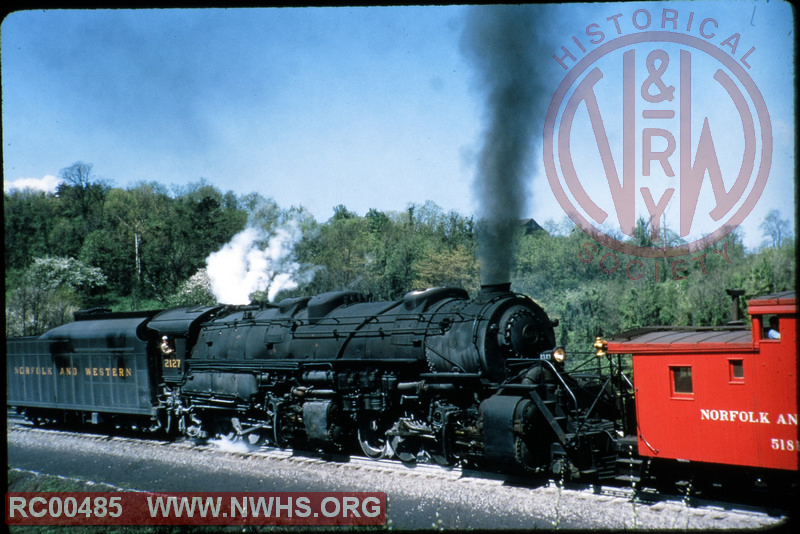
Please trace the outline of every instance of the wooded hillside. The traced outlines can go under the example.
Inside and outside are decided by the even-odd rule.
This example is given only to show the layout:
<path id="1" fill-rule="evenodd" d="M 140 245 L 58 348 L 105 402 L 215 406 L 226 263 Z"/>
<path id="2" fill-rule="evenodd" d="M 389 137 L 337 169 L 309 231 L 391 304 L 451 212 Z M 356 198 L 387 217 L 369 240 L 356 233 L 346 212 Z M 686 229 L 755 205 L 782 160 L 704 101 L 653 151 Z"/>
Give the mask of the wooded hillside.
<path id="1" fill-rule="evenodd" d="M 240 196 L 203 181 L 171 189 L 154 181 L 123 189 L 93 177 L 91 164 L 77 163 L 61 171 L 62 182 L 55 194 L 29 190 L 5 193 L 6 335 L 34 335 L 70 320 L 76 309 L 102 307 L 117 311 L 162 308 L 182 304 L 215 302 L 206 270 L 206 260 L 248 226 L 259 231 L 254 246 L 263 252 L 290 226 L 294 235 L 281 250 L 280 257 L 264 254 L 272 261 L 266 286 L 250 295 L 253 300 L 266 300 L 271 285 L 291 276 L 296 287 L 278 292 L 275 299 L 349 288 L 369 293 L 376 299 L 395 299 L 412 289 L 436 286 L 460 286 L 474 295 L 480 286 L 476 256 L 476 222 L 456 212 L 445 212 L 433 202 L 409 205 L 405 211 L 356 214 L 340 204 L 329 221 L 317 222 L 303 207 L 282 207 L 255 192 Z M 774 212 L 762 223 L 766 245 L 756 251 L 745 250 L 736 231 L 708 249 L 678 258 L 646 259 L 626 256 L 597 244 L 569 221 L 537 221 L 543 228 L 521 221 L 513 262 L 512 288 L 537 300 L 551 317 L 560 319 L 559 342 L 583 351 L 596 336 L 646 324 L 719 325 L 729 320 L 731 304 L 725 288 L 744 288 L 746 297 L 795 288 L 795 244 L 790 224 Z M 642 219 L 631 242 L 648 248 L 681 243 L 669 228 L 659 230 L 659 242 L 651 242 L 649 226 Z"/>

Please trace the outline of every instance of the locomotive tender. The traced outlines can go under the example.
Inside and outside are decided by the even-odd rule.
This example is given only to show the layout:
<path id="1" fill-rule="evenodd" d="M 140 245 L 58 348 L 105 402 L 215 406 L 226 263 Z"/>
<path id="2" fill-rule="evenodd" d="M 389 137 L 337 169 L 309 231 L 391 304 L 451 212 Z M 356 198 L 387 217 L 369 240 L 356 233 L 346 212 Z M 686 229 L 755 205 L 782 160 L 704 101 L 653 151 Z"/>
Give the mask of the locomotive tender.
<path id="1" fill-rule="evenodd" d="M 39 337 L 8 339 L 8 404 L 36 422 L 69 420 L 167 430 L 200 439 L 222 436 L 243 439 L 249 444 L 346 453 L 359 448 L 370 458 L 395 457 L 407 462 L 430 458 L 444 466 L 464 462 L 485 468 L 597 479 L 614 476 L 615 439 L 625 431 L 619 426 L 626 399 L 608 385 L 625 377 L 565 373 L 563 349 L 555 347 L 554 325 L 543 310 L 528 297 L 511 292 L 509 283 L 484 287 L 474 300 L 460 288 L 435 288 L 410 292 L 396 302 L 369 302 L 361 293 L 344 291 L 284 300 L 276 305 L 189 307 L 142 313 L 78 312 L 75 322 L 55 328 Z"/>
<path id="2" fill-rule="evenodd" d="M 359 292 L 343 291 L 248 306 L 199 306 L 147 312 L 113 313 L 103 310 L 76 313 L 76 320 L 39 336 L 7 340 L 8 405 L 35 422 L 101 423 L 163 431 L 202 440 L 219 436 L 243 440 L 250 445 L 347 453 L 359 450 L 371 458 L 395 457 L 405 462 L 430 459 L 445 466 L 459 464 L 493 470 L 605 483 L 614 479 L 636 482 L 656 472 L 652 464 L 674 473 L 681 466 L 723 465 L 753 468 L 756 480 L 797 472 L 797 328 L 794 291 L 750 300 L 751 328 L 743 322 L 723 327 L 693 328 L 651 327 L 596 341 L 597 359 L 566 371 L 564 350 L 555 344 L 554 321 L 530 298 L 510 291 L 510 284 L 484 286 L 474 300 L 460 288 L 435 288 L 408 292 L 400 301 L 372 302 Z M 765 333 L 769 316 L 780 323 L 781 338 L 773 341 Z M 632 383 L 623 371 L 622 354 L 632 354 Z"/>

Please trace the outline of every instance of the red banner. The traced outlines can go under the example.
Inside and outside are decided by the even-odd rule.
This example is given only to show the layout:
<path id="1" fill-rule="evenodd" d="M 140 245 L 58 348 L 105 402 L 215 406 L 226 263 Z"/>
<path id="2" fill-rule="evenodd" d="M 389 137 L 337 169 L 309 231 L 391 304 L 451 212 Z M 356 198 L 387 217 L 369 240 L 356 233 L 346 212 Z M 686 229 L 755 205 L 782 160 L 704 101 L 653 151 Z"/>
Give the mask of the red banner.
<path id="1" fill-rule="evenodd" d="M 256 493 L 212 492 L 143 493 L 139 492 L 6 492 L 6 525 L 384 525 L 386 521 L 386 494 L 378 492 L 260 492 Z"/>

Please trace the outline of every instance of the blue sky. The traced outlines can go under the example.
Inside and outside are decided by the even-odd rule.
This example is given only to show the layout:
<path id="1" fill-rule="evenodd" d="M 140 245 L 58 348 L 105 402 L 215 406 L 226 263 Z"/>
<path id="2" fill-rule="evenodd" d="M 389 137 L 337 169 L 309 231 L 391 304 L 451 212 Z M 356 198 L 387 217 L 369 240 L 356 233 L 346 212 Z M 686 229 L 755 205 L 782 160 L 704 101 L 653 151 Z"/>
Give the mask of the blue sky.
<path id="1" fill-rule="evenodd" d="M 180 185 L 205 178 L 220 188 L 241 194 L 256 191 L 284 206 L 303 205 L 324 222 L 338 203 L 362 215 L 370 208 L 401 211 L 410 203 L 433 201 L 443 208 L 471 215 L 477 209 L 471 186 L 483 125 L 483 98 L 475 88 L 474 70 L 459 48 L 466 7 L 439 7 L 170 10 L 57 10 L 16 12 L 7 17 L 2 24 L 3 166 L 5 189 L 24 178 L 45 182 L 76 161 L 92 163 L 96 175 L 124 188 L 144 179 Z M 607 16 L 623 12 L 622 22 L 642 6 L 654 12 L 671 5 L 685 17 L 689 10 L 718 21 L 720 34 L 740 33 L 742 49 L 755 46 L 749 73 L 763 94 L 774 126 L 773 170 L 758 205 L 743 224 L 747 246 L 755 246 L 762 240 L 758 225 L 770 209 L 779 209 L 785 219 L 794 219 L 793 15 L 788 3 L 762 1 L 559 5 L 545 27 L 554 54 L 594 21 L 608 25 Z M 546 182 L 540 150 L 533 152 L 526 213 L 540 221 L 563 219 L 564 213 Z M 561 79 L 554 76 L 547 81 L 554 93 Z M 720 153 L 733 144 L 721 140 L 716 144 Z"/>

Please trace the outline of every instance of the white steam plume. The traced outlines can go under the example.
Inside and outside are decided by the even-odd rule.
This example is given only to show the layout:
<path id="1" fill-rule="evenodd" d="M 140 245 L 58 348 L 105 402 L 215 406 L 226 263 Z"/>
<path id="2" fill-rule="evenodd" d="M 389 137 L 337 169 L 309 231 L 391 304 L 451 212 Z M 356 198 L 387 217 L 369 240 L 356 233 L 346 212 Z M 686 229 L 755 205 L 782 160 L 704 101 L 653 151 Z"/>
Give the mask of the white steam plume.
<path id="1" fill-rule="evenodd" d="M 207 273 L 211 283 L 211 290 L 218 301 L 225 304 L 250 304 L 250 294 L 259 291 L 267 291 L 268 298 L 271 302 L 280 291 L 296 288 L 299 284 L 294 280 L 302 267 L 294 260 L 293 249 L 301 236 L 301 231 L 296 221 L 290 220 L 270 233 L 251 225 L 238 234 L 227 244 L 207 258 Z"/>

